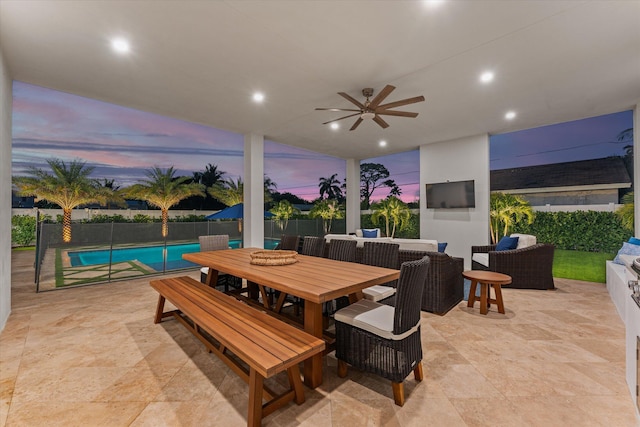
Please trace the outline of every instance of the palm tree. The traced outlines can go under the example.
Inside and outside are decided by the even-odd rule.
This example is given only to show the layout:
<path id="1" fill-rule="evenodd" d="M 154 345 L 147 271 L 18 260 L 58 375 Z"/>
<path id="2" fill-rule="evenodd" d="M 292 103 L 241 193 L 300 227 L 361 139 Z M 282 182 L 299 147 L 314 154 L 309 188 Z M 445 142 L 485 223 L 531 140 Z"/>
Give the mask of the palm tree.
<path id="1" fill-rule="evenodd" d="M 323 177 L 319 177 L 319 189 L 320 197 L 323 198 L 325 194 L 327 199 L 337 199 L 339 200 L 342 196 L 341 182 L 337 178 L 337 173 L 327 178 Z"/>
<path id="2" fill-rule="evenodd" d="M 157 166 L 144 172 L 148 178 L 140 183 L 121 190 L 122 194 L 126 197 L 146 201 L 151 205 L 158 207 L 161 211 L 162 219 L 162 237 L 168 236 L 168 210 L 173 206 L 182 200 L 195 195 L 204 197 L 204 185 L 197 183 L 186 183 L 192 178 L 186 177 L 175 177 L 175 171 L 173 167 L 163 170 Z"/>
<path id="3" fill-rule="evenodd" d="M 326 234 L 330 232 L 333 219 L 340 219 L 344 217 L 344 210 L 341 204 L 339 204 L 336 200 L 328 199 L 324 199 L 315 203 L 309 214 L 310 218 L 315 218 L 319 217 L 323 219 L 323 225 L 324 233 Z"/>
<path id="4" fill-rule="evenodd" d="M 377 224 L 381 218 L 385 218 L 385 234 L 389 237 L 394 237 L 396 229 L 401 230 L 405 228 L 409 222 L 411 215 L 408 205 L 403 202 L 395 196 L 390 196 L 385 199 L 371 206 L 373 211 L 371 219 L 374 224 Z"/>
<path id="5" fill-rule="evenodd" d="M 287 227 L 289 219 L 295 214 L 299 214 L 300 210 L 294 207 L 289 201 L 285 200 L 281 200 L 275 207 L 270 210 L 271 213 L 274 214 L 274 218 L 279 224 L 280 228 L 284 231 Z"/>
<path id="6" fill-rule="evenodd" d="M 232 179 L 223 180 L 216 183 L 207 190 L 209 194 L 227 206 L 232 206 L 243 202 L 243 183 L 242 178 L 238 177 L 236 181 Z"/>
<path id="7" fill-rule="evenodd" d="M 73 209 L 81 205 L 92 203 L 104 203 L 110 200 L 117 201 L 120 197 L 111 189 L 102 185 L 98 180 L 89 178 L 95 167 L 86 167 L 86 163 L 76 159 L 67 164 L 59 159 L 51 159 L 46 161 L 52 169 L 53 174 L 37 168 L 30 168 L 31 177 L 14 177 L 13 182 L 18 189 L 18 193 L 22 196 L 34 196 L 38 199 L 42 199 L 58 205 L 63 211 L 63 228 L 62 232 L 63 242 L 67 243 L 71 241 L 71 214 Z"/>
<path id="8" fill-rule="evenodd" d="M 526 217 L 528 224 L 532 223 L 535 216 L 531 205 L 522 196 L 497 192 L 490 195 L 490 229 L 492 241 L 495 245 L 500 239 L 500 235 L 507 236 L 509 228 Z"/>
<path id="9" fill-rule="evenodd" d="M 616 214 L 620 219 L 623 227 L 629 230 L 634 231 L 634 199 L 633 192 L 629 192 L 622 197 L 623 206 L 616 210 Z"/>

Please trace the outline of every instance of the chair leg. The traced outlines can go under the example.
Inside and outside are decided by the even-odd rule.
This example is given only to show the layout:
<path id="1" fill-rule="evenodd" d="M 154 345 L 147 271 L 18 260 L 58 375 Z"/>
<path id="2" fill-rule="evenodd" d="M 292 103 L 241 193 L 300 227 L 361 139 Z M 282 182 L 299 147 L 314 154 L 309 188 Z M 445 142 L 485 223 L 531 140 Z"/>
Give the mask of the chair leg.
<path id="1" fill-rule="evenodd" d="M 420 360 L 414 369 L 414 377 L 416 381 L 422 381 L 424 376 L 423 371 L 423 367 L 421 362 Z"/>
<path id="2" fill-rule="evenodd" d="M 403 382 L 398 383 L 396 382 L 392 382 L 392 386 L 395 404 L 399 406 L 403 406 L 404 404 L 405 398 L 404 391 Z"/>
<path id="3" fill-rule="evenodd" d="M 337 373 L 340 378 L 343 378 L 347 376 L 347 364 L 345 361 L 338 359 L 338 364 Z"/>

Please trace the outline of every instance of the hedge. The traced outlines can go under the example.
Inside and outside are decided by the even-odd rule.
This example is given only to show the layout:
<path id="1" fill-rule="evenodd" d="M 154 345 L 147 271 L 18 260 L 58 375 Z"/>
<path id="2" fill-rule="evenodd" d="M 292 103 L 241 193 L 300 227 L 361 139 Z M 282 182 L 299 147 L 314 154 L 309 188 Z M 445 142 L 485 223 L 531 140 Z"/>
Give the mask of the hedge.
<path id="1" fill-rule="evenodd" d="M 595 252 L 616 253 L 620 248 L 623 242 L 628 240 L 633 233 L 623 227 L 619 218 L 612 212 L 582 211 L 574 212 L 537 212 L 533 224 L 519 223 L 514 226 L 511 232 L 536 235 L 538 243 L 548 243 L 553 244 L 559 249 Z"/>

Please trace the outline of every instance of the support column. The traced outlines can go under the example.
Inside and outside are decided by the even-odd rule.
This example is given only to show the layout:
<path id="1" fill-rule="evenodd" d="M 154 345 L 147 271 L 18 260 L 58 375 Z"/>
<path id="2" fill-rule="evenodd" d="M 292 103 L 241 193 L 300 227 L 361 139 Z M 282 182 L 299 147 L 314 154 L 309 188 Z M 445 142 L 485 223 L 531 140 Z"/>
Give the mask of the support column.
<path id="1" fill-rule="evenodd" d="M 346 159 L 346 232 L 351 233 L 360 228 L 360 160 L 356 159 Z"/>
<path id="2" fill-rule="evenodd" d="M 640 124 L 640 103 L 635 105 L 633 113 L 633 135 L 634 133 L 633 141 L 633 174 L 634 206 L 634 236 L 640 236 L 640 157 L 640 132 L 639 128 Z"/>
<path id="3" fill-rule="evenodd" d="M 243 247 L 251 247 L 264 248 L 264 135 L 246 134 L 244 138 L 244 208 L 243 231 Z"/>

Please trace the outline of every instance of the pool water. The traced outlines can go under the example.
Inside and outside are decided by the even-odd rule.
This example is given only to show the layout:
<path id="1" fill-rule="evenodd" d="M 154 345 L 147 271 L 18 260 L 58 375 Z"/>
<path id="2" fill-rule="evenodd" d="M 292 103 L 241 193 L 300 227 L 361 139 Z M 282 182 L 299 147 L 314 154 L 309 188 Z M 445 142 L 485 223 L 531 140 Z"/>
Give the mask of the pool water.
<path id="1" fill-rule="evenodd" d="M 111 254 L 111 262 L 114 263 L 136 260 L 152 268 L 157 271 L 163 271 L 165 247 L 160 245 L 154 246 L 137 247 L 114 249 Z M 166 270 L 173 270 L 193 267 L 197 267 L 198 265 L 182 259 L 182 255 L 187 253 L 200 252 L 200 247 L 199 243 L 191 243 L 187 244 L 166 245 Z M 68 252 L 72 267 L 109 264 L 110 260 L 110 249 L 103 250 L 73 251 Z M 277 245 L 278 241 L 269 240 L 265 240 L 265 247 L 271 249 Z M 229 245 L 232 248 L 239 248 L 241 244 L 241 240 L 230 240 Z"/>

